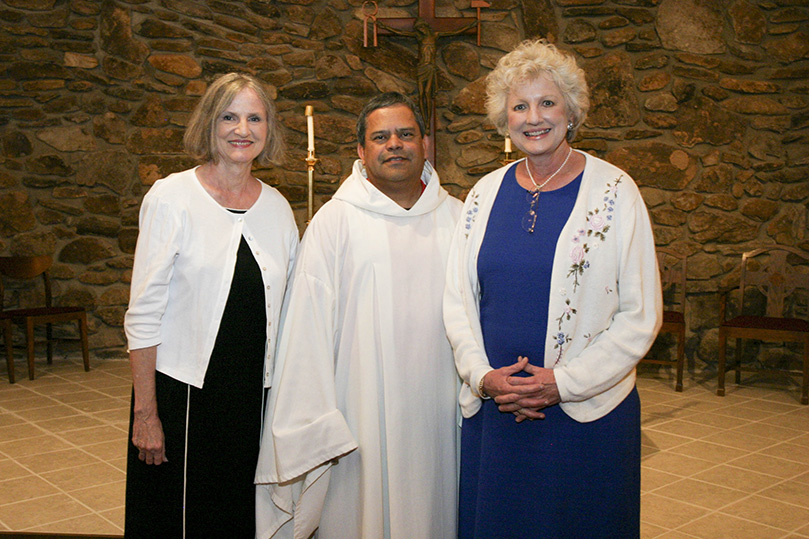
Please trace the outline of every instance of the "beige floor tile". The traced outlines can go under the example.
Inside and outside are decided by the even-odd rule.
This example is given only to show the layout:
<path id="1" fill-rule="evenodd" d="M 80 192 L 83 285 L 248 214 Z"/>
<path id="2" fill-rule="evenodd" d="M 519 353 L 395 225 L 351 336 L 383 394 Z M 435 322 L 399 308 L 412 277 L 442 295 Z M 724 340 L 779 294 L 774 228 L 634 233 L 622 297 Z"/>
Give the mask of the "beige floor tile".
<path id="1" fill-rule="evenodd" d="M 61 434 L 70 431 L 80 429 L 87 429 L 93 427 L 103 426 L 105 423 L 92 416 L 88 415 L 75 415 L 67 417 L 45 420 L 37 422 L 37 425 L 52 433 L 57 433 Z"/>
<path id="2" fill-rule="evenodd" d="M 701 539 L 779 539 L 783 537 L 784 531 L 755 522 L 734 516 L 720 513 L 712 513 L 685 525 L 679 530 Z"/>
<path id="3" fill-rule="evenodd" d="M 88 465 L 93 463 L 100 462 L 98 458 L 79 449 L 71 448 L 52 452 L 36 454 L 29 454 L 17 456 L 15 460 L 21 465 L 35 473 L 40 474 L 62 469 Z"/>
<path id="4" fill-rule="evenodd" d="M 117 398 L 124 399 L 128 402 L 131 397 L 132 390 L 131 383 L 124 385 L 105 388 L 101 388 L 97 390 L 100 393 L 109 396 Z"/>
<path id="5" fill-rule="evenodd" d="M 93 413 L 93 416 L 101 420 L 118 425 L 118 426 L 123 425 L 126 431 L 128 428 L 130 412 L 130 406 L 128 400 L 121 408 L 102 411 Z"/>
<path id="6" fill-rule="evenodd" d="M 641 461 L 643 461 L 650 457 L 650 456 L 655 454 L 661 452 L 661 449 L 650 445 L 643 444 L 641 447 Z"/>
<path id="7" fill-rule="evenodd" d="M 5 458 L 0 460 L 0 482 L 2 481 L 30 476 L 32 473 L 11 459 Z"/>
<path id="8" fill-rule="evenodd" d="M 72 406 L 81 411 L 87 413 L 93 413 L 114 410 L 119 410 L 124 407 L 124 403 L 119 399 L 111 397 L 103 397 L 105 398 L 89 401 L 73 403 Z"/>
<path id="9" fill-rule="evenodd" d="M 0 427 L 0 440 L 5 441 L 3 442 L 13 441 L 40 436 L 46 433 L 41 428 L 31 423 L 23 423 L 13 425 Z"/>
<path id="10" fill-rule="evenodd" d="M 117 482 L 92 486 L 70 492 L 72 496 L 98 513 L 118 508 L 123 508 L 125 500 L 125 481 L 122 480 Z"/>
<path id="11" fill-rule="evenodd" d="M 641 411 L 641 425 L 642 429 L 651 427 L 657 425 L 664 424 L 673 421 L 674 419 L 656 414 L 652 413 L 648 413 Z"/>
<path id="12" fill-rule="evenodd" d="M 693 439 L 702 439 L 718 432 L 724 432 L 724 429 L 717 429 L 717 427 L 705 425 L 688 420 L 675 419 L 658 425 L 651 426 L 650 428 L 656 431 L 664 432 L 675 435 L 687 437 Z"/>
<path id="13" fill-rule="evenodd" d="M 806 524 L 809 520 L 809 508 L 801 507 L 754 495 L 722 509 L 722 513 L 731 515 L 783 530 L 790 531 Z"/>
<path id="14" fill-rule="evenodd" d="M 776 426 L 770 423 L 763 422 L 751 422 L 733 429 L 730 431 L 745 436 L 755 436 L 778 441 L 792 441 L 797 437 L 801 436 L 802 432 L 800 430 Z"/>
<path id="15" fill-rule="evenodd" d="M 772 438 L 767 438 L 739 431 L 738 429 L 735 429 L 710 435 L 702 439 L 701 441 L 719 444 L 745 451 L 754 452 L 776 444 Z"/>
<path id="16" fill-rule="evenodd" d="M 0 406 L 2 406 L 6 401 L 18 399 L 28 395 L 28 391 L 20 383 L 10 384 L 5 381 L 1 381 L 4 383 L 0 383 Z"/>
<path id="17" fill-rule="evenodd" d="M 774 415 L 772 412 L 754 407 L 752 407 L 749 402 L 722 408 L 715 410 L 716 414 L 728 416 L 749 421 L 760 421 L 771 417 Z"/>
<path id="18" fill-rule="evenodd" d="M 651 414 L 670 419 L 681 418 L 686 418 L 698 414 L 698 412 L 690 409 L 681 405 L 665 402 L 667 403 L 652 404 L 643 408 L 644 413 Z"/>
<path id="19" fill-rule="evenodd" d="M 106 375 L 100 376 L 91 380 L 84 380 L 80 383 L 87 388 L 98 390 L 105 389 L 103 388 L 127 387 L 131 388 L 131 379 L 125 379 L 118 376 Z"/>
<path id="20" fill-rule="evenodd" d="M 654 539 L 699 539 L 694 537 L 695 536 L 681 532 L 681 531 L 674 530 L 665 533 Z"/>
<path id="21" fill-rule="evenodd" d="M 799 474 L 797 477 L 793 478 L 794 481 L 797 481 L 805 484 L 809 484 L 809 472 L 804 472 L 806 473 Z"/>
<path id="22" fill-rule="evenodd" d="M 111 459 L 106 461 L 108 464 L 125 473 L 127 466 L 127 460 L 125 455 L 126 451 L 124 451 L 124 456 L 120 458 L 115 459 Z"/>
<path id="23" fill-rule="evenodd" d="M 647 492 L 652 491 L 669 484 L 682 480 L 682 476 L 669 473 L 642 466 L 641 471 L 641 488 L 642 492 Z"/>
<path id="24" fill-rule="evenodd" d="M 692 442 L 692 438 L 677 435 L 668 433 L 661 430 L 646 429 L 642 433 L 641 441 L 642 445 L 656 448 L 666 450 Z"/>
<path id="25" fill-rule="evenodd" d="M 82 504 L 65 494 L 59 494 L 41 497 L 12 504 L 0 505 L 0 521 L 4 522 L 13 530 L 26 530 L 35 526 L 40 526 L 52 522 L 89 514 L 90 510 Z"/>
<path id="26" fill-rule="evenodd" d="M 733 460 L 728 463 L 732 466 L 746 469 L 761 473 L 770 475 L 784 479 L 792 478 L 798 475 L 806 469 L 805 465 L 798 462 L 773 457 L 760 453 L 753 453 Z"/>
<path id="27" fill-rule="evenodd" d="M 775 499 L 787 503 L 809 509 L 809 484 L 792 480 L 794 481 L 785 481 L 760 492 L 758 494 L 763 497 Z"/>
<path id="28" fill-rule="evenodd" d="M 693 398 L 682 398 L 676 402 L 670 404 L 678 406 L 683 409 L 697 413 L 711 412 L 715 412 L 724 408 L 727 407 L 727 404 L 714 396 L 707 399 Z"/>
<path id="29" fill-rule="evenodd" d="M 69 468 L 40 474 L 42 478 L 46 480 L 65 492 L 86 488 L 96 485 L 122 482 L 125 478 L 125 474 L 114 467 L 102 462 L 97 462 L 82 466 Z"/>
<path id="30" fill-rule="evenodd" d="M 708 442 L 703 440 L 697 440 L 686 444 L 677 446 L 672 448 L 670 452 L 709 461 L 717 464 L 726 462 L 746 455 L 750 452 L 744 450 Z"/>
<path id="31" fill-rule="evenodd" d="M 101 515 L 93 514 L 85 515 L 56 522 L 33 527 L 27 530 L 29 532 L 46 533 L 44 532 L 73 533 L 107 535 L 116 535 L 122 532 L 121 528 L 115 525 Z"/>
<path id="32" fill-rule="evenodd" d="M 46 495 L 58 494 L 59 490 L 41 478 L 31 475 L 26 476 L 10 479 L 0 482 L 0 505 L 5 505 Z"/>
<path id="33" fill-rule="evenodd" d="M 15 395 L 15 398 L 2 401 L 0 407 L 5 411 L 18 413 L 25 410 L 35 409 L 53 406 L 59 403 L 51 398 L 34 394 L 30 392 L 26 392 L 23 394 Z"/>
<path id="34" fill-rule="evenodd" d="M 59 397 L 85 391 L 87 389 L 76 383 L 66 381 L 62 379 L 53 379 L 48 384 L 43 380 L 35 380 L 34 384 L 28 388 L 31 392 L 58 400 Z"/>
<path id="35" fill-rule="evenodd" d="M 107 461 L 115 459 L 126 458 L 127 441 L 125 436 L 119 441 L 114 441 L 106 442 L 85 446 L 82 449 L 102 460 Z"/>
<path id="36" fill-rule="evenodd" d="M 805 464 L 809 464 L 809 445 L 798 443 L 785 442 L 773 446 L 762 449 L 760 453 L 771 456 L 803 463 Z"/>
<path id="37" fill-rule="evenodd" d="M 75 445 L 80 447 L 103 442 L 118 441 L 125 439 L 127 434 L 121 430 L 112 426 L 104 425 L 84 429 L 72 430 L 59 434 L 62 438 Z"/>
<path id="38" fill-rule="evenodd" d="M 17 413 L 22 417 L 28 421 L 35 422 L 39 421 L 72 416 L 80 414 L 80 413 L 75 407 L 59 404 L 58 405 L 18 411 Z"/>
<path id="39" fill-rule="evenodd" d="M 809 537 L 809 523 L 805 524 L 807 525 L 801 527 L 796 530 L 795 529 L 795 533 L 802 537 L 806 536 Z"/>
<path id="40" fill-rule="evenodd" d="M 0 428 L 13 425 L 17 425 L 26 421 L 20 417 L 16 414 L 12 413 L 0 413 Z M 2 406 L 0 403 L 0 409 Z"/>
<path id="41" fill-rule="evenodd" d="M 736 502 L 749 495 L 741 491 L 710 483 L 687 478 L 662 487 L 656 490 L 654 494 L 663 496 L 710 509 L 718 509 L 732 503 Z"/>
<path id="42" fill-rule="evenodd" d="M 640 539 L 655 539 L 660 536 L 664 533 L 668 531 L 668 529 L 663 527 L 658 526 L 645 522 L 641 522 L 640 529 Z"/>
<path id="43" fill-rule="evenodd" d="M 123 506 L 117 508 L 106 511 L 99 512 L 99 514 L 114 524 L 120 530 L 119 534 L 123 534 L 124 525 L 125 521 L 125 509 Z"/>
<path id="44" fill-rule="evenodd" d="M 670 452 L 659 452 L 642 461 L 642 467 L 649 468 L 681 476 L 682 477 L 687 477 L 708 469 L 715 465 L 713 462 L 685 455 L 678 454 Z"/>
<path id="45" fill-rule="evenodd" d="M 8 455 L 18 457 L 23 455 L 27 455 L 45 453 L 67 449 L 71 447 L 68 443 L 53 435 L 47 434 L 14 441 L 4 441 L 0 442 L 0 451 Z"/>
<path id="46" fill-rule="evenodd" d="M 663 404 L 678 400 L 678 397 L 671 392 L 667 392 L 644 390 L 639 388 L 639 396 L 642 409 L 655 404 Z"/>
<path id="47" fill-rule="evenodd" d="M 651 493 L 644 495 L 641 510 L 641 520 L 653 525 L 670 529 L 677 528 L 696 519 L 706 515 L 709 510 Z"/>
<path id="48" fill-rule="evenodd" d="M 776 400 L 772 400 L 768 397 L 763 399 L 754 399 L 744 404 L 745 407 L 773 414 L 782 414 L 796 410 L 800 405 L 793 402 L 781 402 Z"/>
<path id="49" fill-rule="evenodd" d="M 720 414 L 722 409 L 716 410 L 718 411 L 701 414 L 696 414 L 688 417 L 687 421 L 713 427 L 720 429 L 732 429 L 749 423 L 749 421 L 744 419 Z"/>
<path id="50" fill-rule="evenodd" d="M 52 397 L 56 400 L 64 404 L 73 404 L 81 402 L 103 399 L 110 397 L 94 390 L 82 389 L 84 390 Z"/>
<path id="51" fill-rule="evenodd" d="M 695 479 L 738 490 L 750 493 L 754 493 L 774 485 L 783 480 L 780 478 L 746 469 L 727 465 L 720 465 L 698 473 L 692 477 Z"/>
<path id="52" fill-rule="evenodd" d="M 804 409 L 772 417 L 762 421 L 764 423 L 773 425 L 778 427 L 789 428 L 809 433 L 809 410 L 805 410 L 805 406 Z"/>

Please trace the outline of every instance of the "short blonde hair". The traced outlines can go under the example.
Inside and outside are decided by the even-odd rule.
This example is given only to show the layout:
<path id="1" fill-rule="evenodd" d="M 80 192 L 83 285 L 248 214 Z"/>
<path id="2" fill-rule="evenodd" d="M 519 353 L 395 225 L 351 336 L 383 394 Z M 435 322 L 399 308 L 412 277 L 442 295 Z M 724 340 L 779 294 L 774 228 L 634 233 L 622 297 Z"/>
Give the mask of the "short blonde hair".
<path id="1" fill-rule="evenodd" d="M 194 109 L 184 135 L 184 146 L 187 153 L 198 160 L 218 162 L 219 156 L 215 149 L 215 133 L 217 119 L 230 105 L 237 94 L 247 87 L 254 91 L 264 106 L 268 128 L 267 138 L 263 149 L 255 160 L 261 165 L 267 165 L 273 162 L 277 163 L 282 156 L 285 147 L 282 129 L 276 117 L 276 108 L 264 86 L 259 80 L 249 75 L 235 72 L 220 76 L 209 87 Z"/>
<path id="2" fill-rule="evenodd" d="M 488 117 L 501 134 L 507 134 L 507 102 L 510 91 L 514 86 L 534 81 L 543 74 L 547 74 L 559 88 L 564 99 L 567 113 L 572 117 L 572 127 L 568 130 L 567 140 L 573 140 L 579 127 L 583 124 L 590 106 L 589 93 L 584 71 L 577 65 L 575 59 L 544 39 L 524 40 L 519 46 L 499 60 L 494 70 L 488 74 L 486 85 L 486 106 Z"/>

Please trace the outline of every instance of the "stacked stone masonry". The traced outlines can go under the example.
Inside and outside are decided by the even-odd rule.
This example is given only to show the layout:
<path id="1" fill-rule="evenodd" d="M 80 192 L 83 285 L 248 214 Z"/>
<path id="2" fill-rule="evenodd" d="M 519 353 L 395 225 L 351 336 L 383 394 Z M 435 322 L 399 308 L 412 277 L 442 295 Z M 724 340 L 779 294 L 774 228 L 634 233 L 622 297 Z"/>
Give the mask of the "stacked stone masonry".
<path id="1" fill-rule="evenodd" d="M 90 311 L 91 347 L 97 358 L 125 355 L 123 327 L 141 198 L 156 179 L 194 164 L 182 151 L 182 130 L 198 97 L 217 75 L 233 70 L 250 72 L 269 84 L 290 145 L 283 165 L 254 171 L 289 198 L 302 229 L 306 214 L 305 105 L 314 105 L 318 163 L 315 175 L 315 208 L 321 207 L 349 171 L 356 154 L 355 117 L 367 98 L 385 89 L 415 93 L 416 48 L 413 39 L 380 35 L 378 48 L 363 48 L 362 0 L 0 0 L 0 254 L 53 254 L 57 302 L 85 305 Z M 452 193 L 462 198 L 481 176 L 501 164 L 503 142 L 484 116 L 484 79 L 499 58 L 524 38 L 543 36 L 572 52 L 587 72 L 594 107 L 574 144 L 627 170 L 640 185 L 654 223 L 657 242 L 690 254 L 687 355 L 699 363 L 715 363 L 718 291 L 737 281 L 740 253 L 762 244 L 785 244 L 808 250 L 807 213 L 809 206 L 809 7 L 805 0 L 495 0 L 483 11 L 481 45 L 470 35 L 441 38 L 438 62 L 436 161 L 442 180 Z M 378 0 L 380 17 L 416 16 L 418 0 Z M 469 0 L 437 0 L 437 15 L 474 16 Z M 7 292 L 13 305 L 35 302 L 35 290 L 20 282 Z"/>

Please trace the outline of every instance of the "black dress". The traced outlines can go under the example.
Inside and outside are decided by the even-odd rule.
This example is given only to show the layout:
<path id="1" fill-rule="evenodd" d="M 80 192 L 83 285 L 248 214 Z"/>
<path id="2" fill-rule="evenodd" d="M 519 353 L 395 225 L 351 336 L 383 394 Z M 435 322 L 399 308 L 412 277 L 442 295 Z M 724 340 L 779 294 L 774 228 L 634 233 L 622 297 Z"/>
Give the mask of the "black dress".
<path id="1" fill-rule="evenodd" d="M 259 449 L 263 408 L 263 375 L 267 320 L 261 273 L 246 241 L 241 238 L 231 287 L 202 389 L 187 385 L 158 372 L 156 378 L 158 413 L 163 425 L 168 462 L 157 466 L 145 464 L 138 459 L 138 450 L 132 443 L 132 417 L 131 413 L 127 468 L 125 538 L 151 537 L 165 539 L 183 536 L 183 510 L 185 506 L 185 538 L 253 538 L 255 534 L 255 487 L 253 482 Z M 186 412 L 188 424 L 186 448 Z"/>

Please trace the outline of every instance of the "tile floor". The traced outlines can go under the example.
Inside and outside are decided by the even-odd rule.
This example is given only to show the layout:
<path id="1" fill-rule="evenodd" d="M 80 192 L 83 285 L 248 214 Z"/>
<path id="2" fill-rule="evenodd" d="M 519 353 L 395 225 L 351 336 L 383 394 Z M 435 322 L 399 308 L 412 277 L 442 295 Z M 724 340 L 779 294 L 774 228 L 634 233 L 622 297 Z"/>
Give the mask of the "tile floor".
<path id="1" fill-rule="evenodd" d="M 797 388 L 782 381 L 763 381 L 740 388 L 729 382 L 727 397 L 715 397 L 715 377 L 687 376 L 684 393 L 675 393 L 669 371 L 642 365 L 638 383 L 642 404 L 643 453 L 642 472 L 642 539 L 809 539 L 809 407 L 799 405 Z M 10 386 L 4 366 L 0 367 L 0 530 L 105 534 L 121 534 L 124 511 L 125 450 L 130 386 L 127 361 L 91 361 L 92 370 L 85 374 L 79 362 L 56 359 L 53 366 L 37 364 L 37 380 L 29 381 L 19 364 L 16 384 Z"/>

